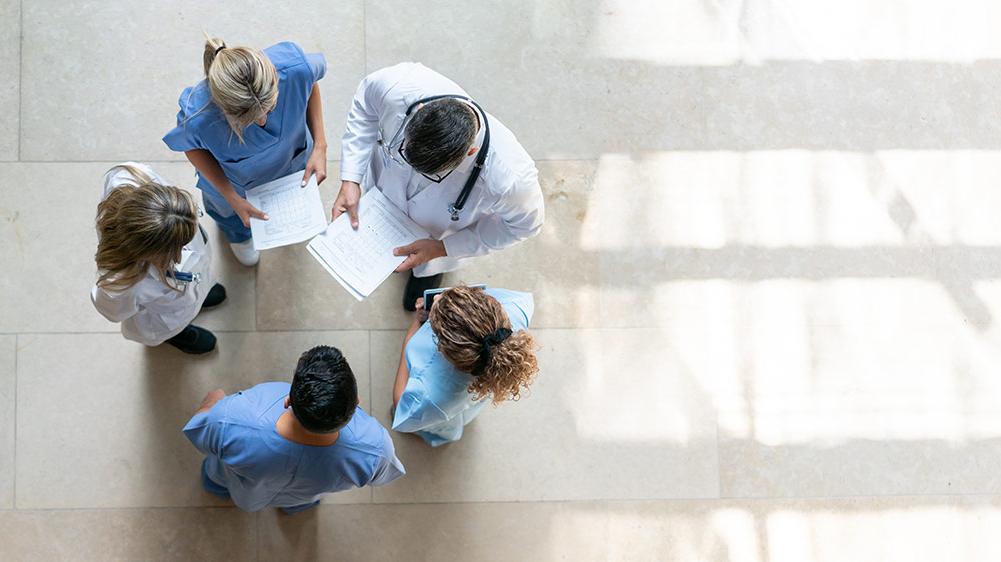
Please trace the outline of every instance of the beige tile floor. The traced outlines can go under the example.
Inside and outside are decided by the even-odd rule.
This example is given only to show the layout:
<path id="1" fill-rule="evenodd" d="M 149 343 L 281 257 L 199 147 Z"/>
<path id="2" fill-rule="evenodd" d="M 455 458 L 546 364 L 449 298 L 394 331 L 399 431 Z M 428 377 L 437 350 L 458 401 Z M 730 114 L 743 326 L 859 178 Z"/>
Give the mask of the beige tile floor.
<path id="1" fill-rule="evenodd" d="M 1001 7 L 988 0 L 902 1 L 521 0 L 477 2 L 311 1 L 280 10 L 271 3 L 0 0 L 0 331 L 0 560 L 705 560 L 765 562 L 1001 559 L 1001 376 L 1001 128 L 996 127 L 1001 64 Z M 86 295 L 93 279 L 93 216 L 101 172 L 121 159 L 146 160 L 178 185 L 192 186 L 192 168 L 158 141 L 174 120 L 177 93 L 199 77 L 203 29 L 235 43 L 262 45 L 288 38 L 328 56 L 323 91 L 331 174 L 336 177 L 340 135 L 351 94 L 366 72 L 402 60 L 419 60 L 456 79 L 513 129 L 538 162 L 549 218 L 540 236 L 450 277 L 534 292 L 541 374 L 528 397 L 482 414 L 459 443 L 432 451 L 410 436 L 393 435 L 409 476 L 388 486 L 333 495 L 314 511 L 290 517 L 269 511 L 248 515 L 200 491 L 197 455 L 179 431 L 205 391 L 289 377 L 297 353 L 320 342 L 342 346 L 360 379 L 363 406 L 385 423 L 393 372 L 407 318 L 397 304 L 403 280 L 394 277 L 365 303 L 355 303 L 299 246 L 267 251 L 256 271 L 241 268 L 220 243 L 214 250 L 231 301 L 198 321 L 219 333 L 219 352 L 200 360 L 127 342 L 93 310 Z M 328 203 L 336 185 L 322 186 Z"/>

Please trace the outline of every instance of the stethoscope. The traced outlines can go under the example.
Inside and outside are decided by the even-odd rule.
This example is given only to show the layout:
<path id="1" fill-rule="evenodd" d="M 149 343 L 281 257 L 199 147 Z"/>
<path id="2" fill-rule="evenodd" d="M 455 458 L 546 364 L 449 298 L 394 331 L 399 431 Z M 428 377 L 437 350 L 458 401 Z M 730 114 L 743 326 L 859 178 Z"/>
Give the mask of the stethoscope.
<path id="1" fill-rule="evenodd" d="M 201 274 L 196 272 L 195 273 L 177 270 L 169 270 L 165 272 L 166 277 L 171 278 L 178 282 L 186 285 L 190 283 L 200 284 Z M 198 225 L 199 231 L 202 236 L 204 243 L 207 243 L 207 234 L 200 224 Z M 200 208 L 199 207 L 198 212 L 199 217 L 203 216 Z"/>
<path id="2" fill-rule="evenodd" d="M 404 130 L 410 115 L 417 106 L 437 100 L 447 98 L 461 99 L 473 105 L 479 112 L 482 117 L 484 128 L 484 138 L 477 156 L 472 170 L 456 200 L 448 205 L 447 209 L 452 221 L 457 221 L 481 172 L 489 150 L 490 134 L 489 124 L 487 116 L 478 103 L 465 96 L 450 94 L 445 94 L 427 97 L 410 104 L 406 110 L 403 122 L 388 144 L 383 144 L 382 138 L 378 141 L 388 153 L 390 158 L 400 164 L 392 155 L 392 147 L 397 145 Z"/>

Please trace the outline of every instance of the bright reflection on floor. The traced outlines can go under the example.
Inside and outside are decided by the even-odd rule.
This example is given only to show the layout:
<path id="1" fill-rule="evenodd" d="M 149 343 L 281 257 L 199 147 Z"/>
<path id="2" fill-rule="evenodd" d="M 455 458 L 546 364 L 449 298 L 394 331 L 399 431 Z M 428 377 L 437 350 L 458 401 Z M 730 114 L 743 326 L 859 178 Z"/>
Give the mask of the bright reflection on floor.
<path id="1" fill-rule="evenodd" d="M 596 12 L 596 29 L 593 50 L 600 57 L 646 61 L 666 65 L 720 65 L 778 60 L 847 60 L 860 59 L 968 62 L 1001 57 L 1001 44 L 995 38 L 997 25 L 1001 18 L 1001 3 L 990 0 L 956 0 L 948 3 L 935 0 L 845 0 L 835 3 L 818 0 L 603 0 Z"/>
<path id="2" fill-rule="evenodd" d="M 659 325 L 668 347 L 656 359 L 670 374 L 666 379 L 690 381 L 709 396 L 718 415 L 721 434 L 770 446 L 799 444 L 823 447 L 849 440 L 944 440 L 952 442 L 1001 437 L 1001 381 L 996 367 L 1001 361 L 1001 230 L 996 226 L 1001 207 L 1001 151 L 887 151 L 875 153 L 789 151 L 656 153 L 640 157 L 608 156 L 599 161 L 587 216 L 579 234 L 581 247 L 598 255 L 612 283 L 601 287 L 601 307 L 624 326 Z M 648 435 L 650 424 L 639 424 L 642 413 L 631 413 L 618 425 L 583 427 L 585 433 L 615 434 L 619 439 Z M 581 399 L 595 401 L 613 388 L 614 364 L 591 371 Z M 655 272 L 621 280 L 615 266 L 633 259 L 631 270 Z M 641 192 L 631 192 L 631 185 L 652 186 Z"/>
<path id="3" fill-rule="evenodd" d="M 554 545 L 571 541 L 588 542 L 587 538 L 597 532 L 607 539 L 608 550 L 604 559 L 617 560 L 649 559 L 637 556 L 635 549 L 641 543 L 646 554 L 659 550 L 661 560 L 696 562 L 714 561 L 741 562 L 851 562 L 984 560 L 989 561 L 1001 559 L 1001 536 L 995 531 L 1001 522 L 1001 506 L 976 500 L 905 497 L 906 498 L 807 500 L 771 502 L 721 501 L 714 507 L 699 507 L 691 502 L 680 501 L 645 508 L 633 504 L 628 510 L 612 505 L 598 509 L 587 504 L 568 505 L 552 518 L 550 527 Z"/>
<path id="4" fill-rule="evenodd" d="M 693 437 L 693 422 L 710 435 L 711 412 L 693 410 L 689 401 L 691 391 L 677 377 L 651 376 L 651 373 L 672 371 L 678 367 L 669 349 L 652 346 L 648 343 L 665 338 L 660 330 L 640 330 L 579 331 L 577 351 L 584 355 L 583 373 L 565 373 L 564 376 L 580 377 L 570 388 L 566 402 L 573 408 L 576 433 L 585 439 L 615 443 L 639 442 L 648 444 L 686 446 Z"/>

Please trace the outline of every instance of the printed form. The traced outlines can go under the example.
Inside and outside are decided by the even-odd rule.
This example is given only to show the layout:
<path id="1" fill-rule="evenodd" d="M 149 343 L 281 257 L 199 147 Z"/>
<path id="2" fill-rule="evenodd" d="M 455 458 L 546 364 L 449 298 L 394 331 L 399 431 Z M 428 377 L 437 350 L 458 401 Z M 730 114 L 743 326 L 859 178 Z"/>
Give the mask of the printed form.
<path id="1" fill-rule="evenodd" d="M 359 301 L 370 295 L 407 257 L 393 255 L 394 248 L 409 244 L 418 239 L 429 238 L 430 234 L 420 227 L 383 195 L 379 189 L 371 188 L 359 200 L 359 230 L 352 229 L 347 213 L 342 214 L 328 226 L 325 232 L 317 236 L 307 245 L 307 249 L 340 284 Z"/>
<path id="2" fill-rule="evenodd" d="M 324 230 L 327 225 L 325 213 L 314 174 L 305 187 L 300 187 L 304 171 L 300 171 L 251 189 L 246 192 L 247 201 L 269 216 L 269 220 L 250 219 L 254 248 L 258 251 L 302 242 Z"/>

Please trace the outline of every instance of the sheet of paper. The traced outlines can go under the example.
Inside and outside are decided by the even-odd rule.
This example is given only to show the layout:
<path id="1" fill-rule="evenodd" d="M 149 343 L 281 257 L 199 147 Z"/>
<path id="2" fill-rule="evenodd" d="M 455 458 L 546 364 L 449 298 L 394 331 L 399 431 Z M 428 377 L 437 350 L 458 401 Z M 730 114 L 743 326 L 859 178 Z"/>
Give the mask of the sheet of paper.
<path id="1" fill-rule="evenodd" d="M 347 214 L 343 214 L 330 224 L 324 233 L 313 238 L 307 248 L 328 272 L 358 300 L 362 300 L 369 295 L 405 260 L 405 256 L 393 256 L 393 249 L 430 236 L 390 201 L 378 189 L 373 188 L 363 195 L 359 202 L 359 227 L 357 231 L 352 228 Z"/>
<path id="2" fill-rule="evenodd" d="M 248 202 L 268 215 L 268 221 L 251 218 L 250 222 L 255 250 L 263 250 L 302 242 L 327 228 L 326 215 L 323 207 L 315 177 L 311 176 L 309 181 L 305 187 L 300 187 L 303 172 L 300 171 L 251 189 L 246 192 Z"/>

